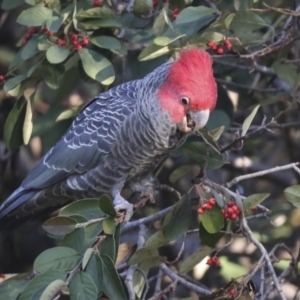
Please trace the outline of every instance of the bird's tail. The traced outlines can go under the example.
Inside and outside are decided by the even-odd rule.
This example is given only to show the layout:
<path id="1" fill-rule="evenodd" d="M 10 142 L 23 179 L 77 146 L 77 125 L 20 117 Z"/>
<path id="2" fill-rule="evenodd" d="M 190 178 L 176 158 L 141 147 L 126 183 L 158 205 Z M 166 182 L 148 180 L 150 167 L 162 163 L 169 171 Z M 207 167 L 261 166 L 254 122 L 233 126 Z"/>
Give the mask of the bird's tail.
<path id="1" fill-rule="evenodd" d="M 14 215 L 14 211 L 23 204 L 34 197 L 36 195 L 37 191 L 31 190 L 27 190 L 21 187 L 19 187 L 16 191 L 9 196 L 1 205 L 0 208 L 0 230 L 3 229 L 7 229 L 7 228 L 12 226 L 12 224 L 17 222 L 18 219 Z"/>

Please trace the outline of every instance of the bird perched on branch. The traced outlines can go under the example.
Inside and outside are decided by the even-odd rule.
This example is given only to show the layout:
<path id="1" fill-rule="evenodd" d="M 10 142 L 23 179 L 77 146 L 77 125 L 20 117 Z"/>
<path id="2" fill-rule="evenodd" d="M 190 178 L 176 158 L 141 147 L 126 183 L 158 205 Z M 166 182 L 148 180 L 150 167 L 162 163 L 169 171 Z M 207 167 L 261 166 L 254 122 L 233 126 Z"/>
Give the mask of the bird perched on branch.
<path id="1" fill-rule="evenodd" d="M 106 193 L 112 196 L 115 209 L 126 212 L 126 222 L 133 215 L 133 206 L 122 197 L 120 193 L 126 185 L 134 191 L 153 200 L 155 188 L 148 184 L 143 184 L 160 162 L 162 162 L 171 151 L 182 144 L 190 133 L 204 127 L 208 120 L 210 112 L 215 108 L 217 97 L 217 89 L 212 68 L 212 59 L 207 52 L 194 48 L 182 52 L 180 58 L 175 62 L 163 64 L 142 79 L 124 83 L 101 94 L 88 103 L 76 118 L 67 132 L 61 139 L 42 159 L 27 176 L 20 186 L 0 207 L 0 228 L 7 228 L 23 217 L 27 217 L 45 210 L 54 210 L 73 200 L 88 198 L 97 198 L 102 194 Z"/>

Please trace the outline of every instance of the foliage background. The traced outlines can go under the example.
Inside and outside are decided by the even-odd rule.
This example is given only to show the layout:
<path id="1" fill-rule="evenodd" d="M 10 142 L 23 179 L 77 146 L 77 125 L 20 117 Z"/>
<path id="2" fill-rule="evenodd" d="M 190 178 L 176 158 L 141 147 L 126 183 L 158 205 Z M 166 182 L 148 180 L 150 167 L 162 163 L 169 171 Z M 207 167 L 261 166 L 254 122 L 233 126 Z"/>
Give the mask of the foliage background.
<path id="1" fill-rule="evenodd" d="M 5 199 L 21 182 L 40 157 L 61 137 L 82 105 L 102 91 L 119 83 L 142 77 L 167 60 L 175 60 L 181 49 L 195 46 L 206 49 L 207 42 L 212 40 L 222 45 L 224 38 L 228 37 L 234 47 L 221 55 L 209 50 L 214 58 L 214 68 L 219 88 L 218 105 L 206 128 L 211 130 L 224 126 L 224 131 L 218 142 L 220 146 L 211 143 L 224 153 L 209 159 L 207 176 L 214 184 L 226 186 L 234 177 L 294 163 L 282 170 L 229 185 L 236 199 L 236 192 L 245 197 L 259 193 L 270 193 L 263 205 L 271 210 L 271 214 L 260 214 L 261 218 L 249 219 L 250 230 L 268 252 L 279 243 L 286 245 L 294 257 L 291 264 L 291 257 L 284 247 L 276 252 L 279 261 L 273 271 L 278 277 L 283 270 L 289 270 L 282 286 L 286 299 L 299 299 L 300 281 L 296 271 L 299 257 L 300 212 L 299 205 L 299 173 L 296 164 L 299 160 L 299 104 L 298 100 L 299 78 L 299 5 L 298 1 L 196 1 L 182 0 L 153 2 L 149 0 L 123 1 L 104 1 L 100 8 L 93 8 L 93 1 L 70 1 L 48 0 L 43 1 L 3 0 L 0 21 L 0 73 L 6 76 L 0 95 L 0 178 L 1 200 Z M 195 289 L 187 288 L 186 281 L 212 291 L 253 269 L 263 254 L 242 236 L 233 235 L 233 241 L 219 252 L 221 267 L 209 268 L 197 258 L 191 271 L 183 273 L 183 280 L 173 293 L 175 286 L 165 274 L 167 269 L 156 267 L 166 260 L 175 260 L 182 245 L 182 233 L 187 230 L 183 220 L 173 220 L 179 216 L 174 211 L 168 223 L 176 229 L 168 232 L 169 239 L 147 241 L 151 249 L 161 246 L 159 253 L 164 260 L 153 260 L 152 268 L 148 275 L 149 289 L 147 299 L 169 287 L 161 294 L 168 298 L 195 296 Z M 0 272 L 5 273 L 30 272 L 35 258 L 44 250 L 58 245 L 58 241 L 48 237 L 46 232 L 40 225 L 50 216 L 42 216 L 37 220 L 24 224 L 21 228 L 5 237 L 1 235 L 0 260 Z M 186 194 L 195 183 L 199 184 L 199 166 L 205 166 L 206 147 L 197 148 L 191 151 L 180 149 L 171 155 L 158 175 L 159 183 L 171 185 L 182 194 Z M 148 232 L 142 227 L 124 233 L 121 239 L 122 251 L 136 245 L 139 237 L 148 238 L 168 222 L 155 221 L 148 224 Z M 31 293 L 28 300 L 40 295 L 52 280 L 68 280 L 66 274 L 81 257 L 74 253 L 72 263 L 63 268 L 40 269 L 36 260 L 34 269 L 50 276 L 38 289 L 38 294 Z M 196 233 L 187 234 L 184 248 L 179 259 L 168 267 L 174 273 L 191 254 L 197 252 L 206 242 Z M 175 203 L 177 198 L 165 191 L 158 191 L 156 204 L 136 210 L 135 219 L 148 216 Z M 275 291 L 266 295 L 266 291 L 271 285 L 268 272 L 263 271 L 251 276 L 256 287 L 257 299 L 285 299 Z M 197 229 L 200 223 L 196 211 L 200 200 L 192 203 L 193 211 L 184 208 L 183 219 L 190 219 L 189 229 Z M 30 281 L 26 277 L 0 288 L 0 294 L 7 296 L 17 286 L 21 289 L 14 292 L 15 298 Z M 70 33 L 77 33 L 91 38 L 91 44 L 78 51 L 72 46 Z M 245 137 L 240 138 L 243 122 L 258 103 L 260 107 L 253 121 Z M 22 47 L 22 42 L 30 26 L 37 26 L 38 32 Z M 180 168 L 177 179 L 170 183 L 170 176 L 179 166 L 193 165 L 186 174 Z M 91 294 L 82 289 L 86 299 L 93 299 L 102 288 L 94 285 L 88 289 L 95 292 Z M 119 226 L 107 240 L 117 247 Z M 57 37 L 64 38 L 66 33 L 68 47 L 61 47 L 55 44 Z M 55 36 L 48 36 L 39 30 L 45 23 Z M 118 275 L 112 271 L 115 277 L 106 284 L 116 291 L 109 283 L 113 282 L 121 289 Z M 82 274 L 81 286 L 88 287 L 91 280 Z M 95 239 L 104 227 L 98 227 L 89 237 Z M 74 249 L 78 236 L 65 245 Z M 296 185 L 290 196 L 284 190 L 291 185 Z M 111 263 L 116 257 L 110 259 L 101 263 L 111 269 Z M 128 275 L 127 268 L 119 270 L 122 279 Z M 74 211 L 67 216 L 72 216 L 82 210 L 73 207 Z M 180 9 L 180 14 L 174 19 L 174 9 Z M 203 141 L 198 137 L 193 137 L 190 142 Z M 111 209 L 105 203 L 101 210 Z M 82 256 L 86 249 L 77 249 Z M 144 276 L 135 272 L 138 280 Z M 58 281 L 56 288 L 65 284 Z M 224 237 L 219 244 L 225 245 Z M 263 273 L 268 278 L 262 281 Z M 234 225 L 233 232 L 240 227 Z M 96 259 L 91 252 L 89 258 Z M 151 251 L 143 255 L 152 255 Z M 134 281 L 135 289 L 139 285 Z"/>

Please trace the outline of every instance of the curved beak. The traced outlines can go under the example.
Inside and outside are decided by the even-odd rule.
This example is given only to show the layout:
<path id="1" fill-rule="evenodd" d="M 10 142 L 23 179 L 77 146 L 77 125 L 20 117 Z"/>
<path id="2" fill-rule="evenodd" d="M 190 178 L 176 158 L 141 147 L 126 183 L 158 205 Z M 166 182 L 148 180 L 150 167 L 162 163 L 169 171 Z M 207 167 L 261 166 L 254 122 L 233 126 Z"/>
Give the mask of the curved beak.
<path id="1" fill-rule="evenodd" d="M 189 133 L 193 131 L 197 131 L 205 126 L 209 118 L 210 111 L 208 108 L 207 110 L 197 111 L 191 111 L 187 113 L 187 114 L 181 122 L 177 124 L 178 129 L 182 132 L 185 133 Z"/>
<path id="2" fill-rule="evenodd" d="M 210 111 L 209 109 L 205 109 L 207 110 L 197 111 L 192 111 L 187 114 L 187 126 L 193 130 L 194 131 L 196 131 L 204 127 L 209 119 Z"/>

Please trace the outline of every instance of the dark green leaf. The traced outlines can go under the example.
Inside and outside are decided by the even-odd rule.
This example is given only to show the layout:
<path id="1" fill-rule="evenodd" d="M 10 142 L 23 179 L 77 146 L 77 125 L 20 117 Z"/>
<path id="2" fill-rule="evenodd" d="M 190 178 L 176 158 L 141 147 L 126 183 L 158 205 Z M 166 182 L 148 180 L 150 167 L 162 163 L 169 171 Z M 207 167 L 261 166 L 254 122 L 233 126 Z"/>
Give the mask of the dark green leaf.
<path id="1" fill-rule="evenodd" d="M 182 274 L 184 274 L 190 271 L 191 270 L 207 256 L 215 249 L 213 249 L 207 246 L 201 246 L 201 248 L 196 252 L 192 254 L 187 258 L 183 261 L 180 267 L 179 272 Z"/>
<path id="2" fill-rule="evenodd" d="M 110 49 L 110 50 L 113 49 L 117 50 L 121 49 L 121 43 L 116 38 L 108 36 L 98 36 L 91 38 L 91 43 L 101 48 Z"/>
<path id="3" fill-rule="evenodd" d="M 141 61 L 144 61 L 156 58 L 157 57 L 164 55 L 170 52 L 171 48 L 168 46 L 163 47 L 153 44 L 149 46 L 148 46 L 142 50 L 142 51 L 139 55 L 138 59 Z"/>
<path id="4" fill-rule="evenodd" d="M 88 273 L 84 272 L 78 272 L 72 279 L 69 285 L 70 298 L 73 300 L 96 300 L 98 295 L 97 287 L 95 285 L 91 277 Z"/>
<path id="5" fill-rule="evenodd" d="M 206 162 L 207 157 L 206 156 L 207 147 L 204 143 L 200 142 L 192 142 L 187 144 L 186 144 L 183 149 L 184 154 L 190 159 L 194 162 L 199 164 L 200 166 L 204 167 Z M 209 150 L 208 169 L 217 169 L 221 167 L 224 163 L 224 160 L 221 154 L 217 152 L 213 149 L 210 146 Z"/>
<path id="6" fill-rule="evenodd" d="M 261 194 L 254 194 L 248 197 L 242 202 L 243 208 L 246 212 L 247 211 L 251 210 L 251 208 L 255 207 L 263 201 L 268 197 L 271 195 L 267 193 L 263 193 Z"/>
<path id="7" fill-rule="evenodd" d="M 94 254 L 95 250 L 92 248 L 88 248 L 84 254 L 82 261 L 82 270 L 84 270 L 93 254 Z"/>
<path id="8" fill-rule="evenodd" d="M 60 211 L 59 215 L 62 216 L 67 216 L 71 217 L 74 215 L 78 215 L 83 217 L 88 220 L 97 219 L 105 216 L 104 212 L 100 210 L 99 204 L 99 200 L 97 199 L 82 199 L 84 200 L 79 200 L 70 204 Z"/>
<path id="9" fill-rule="evenodd" d="M 177 238 L 183 234 L 189 227 L 191 219 L 191 205 L 189 196 L 186 194 L 178 201 L 174 207 L 168 214 L 165 218 L 162 229 L 164 236 L 167 240 L 173 240 Z"/>
<path id="10" fill-rule="evenodd" d="M 106 236 L 105 240 L 103 241 L 98 249 L 100 253 L 100 254 L 104 254 L 108 256 L 115 262 L 116 257 L 117 253 L 115 247 L 115 239 L 114 235 L 108 236 L 110 235 Z"/>
<path id="11" fill-rule="evenodd" d="M 36 259 L 33 266 L 34 270 L 40 273 L 43 273 L 50 270 L 55 270 L 68 271 L 75 267 L 78 262 L 79 262 L 80 258 L 80 254 L 73 249 L 68 247 L 55 247 L 46 250 L 39 255 Z"/>
<path id="12" fill-rule="evenodd" d="M 62 65 L 54 65 L 49 63 L 48 61 L 44 60 L 42 63 L 41 67 L 42 71 L 41 74 L 45 82 L 51 89 L 55 89 L 59 88 L 60 79 L 61 79 L 64 74 L 65 70 L 64 66 Z"/>
<path id="13" fill-rule="evenodd" d="M 95 51 L 88 49 L 83 49 L 79 51 L 78 51 L 81 59 L 84 70 L 88 76 L 100 82 L 105 85 L 109 85 L 114 81 L 115 77 L 114 70 L 110 61 L 103 56 L 99 53 Z"/>
<path id="14" fill-rule="evenodd" d="M 23 273 L 25 274 L 19 274 L 15 276 L 11 277 L 0 284 L 0 299 L 14 300 L 17 299 L 18 295 L 24 290 L 31 278 L 31 275 L 27 273 Z"/>
<path id="15" fill-rule="evenodd" d="M 102 195 L 99 200 L 99 205 L 101 210 L 108 215 L 114 218 L 115 216 L 116 218 L 117 214 L 114 208 L 111 198 L 107 195 Z"/>
<path id="16" fill-rule="evenodd" d="M 55 280 L 59 279 L 64 280 L 66 279 L 66 273 L 60 270 L 50 270 L 32 279 L 28 284 L 24 291 L 21 295 L 18 300 L 27 300 L 32 299 L 37 292 L 40 291 L 42 292 L 49 284 Z"/>
<path id="17" fill-rule="evenodd" d="M 17 149 L 18 147 L 22 145 L 23 141 L 23 127 L 26 110 L 26 100 L 22 97 L 16 102 L 7 119 L 5 123 L 4 130 L 4 140 L 6 145 L 8 149 L 13 150 Z"/>
<path id="18" fill-rule="evenodd" d="M 101 292 L 103 289 L 103 279 L 104 275 L 103 270 L 103 265 L 98 255 L 92 255 L 86 267 L 86 273 L 88 273 L 90 275 L 98 290 L 98 292 Z"/>
<path id="19" fill-rule="evenodd" d="M 28 77 L 27 76 L 26 74 L 21 74 L 9 79 L 5 82 L 4 87 L 3 86 L 4 91 L 8 92 L 14 88 L 24 80 Z"/>
<path id="20" fill-rule="evenodd" d="M 212 209 L 213 210 L 208 210 L 202 215 L 201 216 L 201 221 L 203 225 L 203 226 L 207 231 L 209 233 L 213 234 L 219 232 L 224 226 L 224 217 L 222 213 L 221 209 L 218 205 L 214 205 Z"/>
<path id="21" fill-rule="evenodd" d="M 200 224 L 199 233 L 201 242 L 205 245 L 211 247 L 211 248 L 215 248 L 217 244 L 224 235 L 225 234 L 221 232 L 217 232 L 213 234 L 209 233 L 205 228 L 201 222 Z"/>
<path id="22" fill-rule="evenodd" d="M 52 10 L 42 6 L 37 6 L 25 10 L 21 13 L 17 19 L 17 22 L 22 25 L 29 26 L 40 26 L 47 22 L 48 20 L 52 18 L 53 14 Z"/>
<path id="23" fill-rule="evenodd" d="M 55 296 L 56 296 L 62 288 L 66 285 L 64 280 L 58 279 L 56 279 L 48 285 L 42 294 L 40 298 L 40 300 L 52 300 L 54 295 Z"/>
<path id="24" fill-rule="evenodd" d="M 57 32 L 61 26 L 64 20 L 64 19 L 61 15 L 57 15 L 55 14 L 51 19 L 47 20 L 47 26 L 48 30 L 53 32 Z"/>
<path id="25" fill-rule="evenodd" d="M 39 52 L 38 45 L 39 40 L 37 38 L 33 37 L 32 37 L 25 46 L 23 46 L 20 53 L 21 53 L 21 56 L 22 60 L 26 60 L 29 59 Z"/>
<path id="26" fill-rule="evenodd" d="M 102 263 L 103 269 L 103 290 L 106 295 L 109 299 L 128 299 L 123 288 L 119 275 L 115 269 L 113 262 L 108 256 L 104 255 L 100 255 L 100 259 Z"/>
<path id="27" fill-rule="evenodd" d="M 60 244 L 61 246 L 65 247 L 69 247 L 75 250 L 79 253 L 84 253 L 84 252 L 89 246 L 90 245 L 86 245 L 86 241 L 85 230 L 84 228 L 77 228 L 72 232 L 64 236 Z"/>
<path id="28" fill-rule="evenodd" d="M 132 265 L 139 264 L 139 265 L 144 262 L 149 260 L 155 260 L 156 263 L 156 258 L 160 257 L 159 256 L 158 250 L 157 247 L 152 247 L 149 244 L 147 248 L 142 248 L 137 251 L 133 254 L 128 262 L 128 265 Z"/>
<path id="29" fill-rule="evenodd" d="M 192 170 L 195 166 L 193 165 L 183 165 L 185 166 L 181 166 L 172 172 L 169 178 L 169 181 L 172 183 L 176 182 L 178 180 L 183 177 Z"/>
<path id="30" fill-rule="evenodd" d="M 57 64 L 61 63 L 66 60 L 70 53 L 69 49 L 67 48 L 56 45 L 53 45 L 47 50 L 46 55 L 48 61 L 52 64 Z"/>
<path id="31" fill-rule="evenodd" d="M 148 14 L 153 5 L 152 4 L 152 0 L 135 0 L 134 3 L 132 10 L 133 13 L 139 15 L 143 15 Z"/>
<path id="32" fill-rule="evenodd" d="M 77 223 L 74 219 L 67 217 L 57 216 L 59 217 L 54 217 L 47 220 L 43 225 L 44 230 L 48 232 L 49 233 L 56 235 L 64 235 L 70 233 L 75 230 L 75 226 Z"/>
<path id="33" fill-rule="evenodd" d="M 84 26 L 86 29 L 93 28 L 121 28 L 122 26 L 121 22 L 117 19 L 89 19 L 81 21 L 80 20 L 80 24 Z"/>
<path id="34" fill-rule="evenodd" d="M 253 5 L 253 0 L 234 0 L 234 6 L 236 10 L 241 11 L 245 11 Z"/>
<path id="35" fill-rule="evenodd" d="M 23 4 L 24 2 L 24 0 L 3 0 L 1 6 L 2 9 L 4 10 L 8 10 L 13 9 Z"/>
<path id="36" fill-rule="evenodd" d="M 294 185 L 289 187 L 284 190 L 284 193 L 288 201 L 292 203 L 295 206 L 299 208 L 300 208 L 300 185 Z"/>

